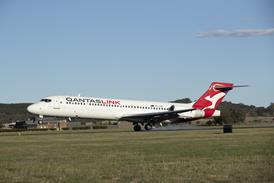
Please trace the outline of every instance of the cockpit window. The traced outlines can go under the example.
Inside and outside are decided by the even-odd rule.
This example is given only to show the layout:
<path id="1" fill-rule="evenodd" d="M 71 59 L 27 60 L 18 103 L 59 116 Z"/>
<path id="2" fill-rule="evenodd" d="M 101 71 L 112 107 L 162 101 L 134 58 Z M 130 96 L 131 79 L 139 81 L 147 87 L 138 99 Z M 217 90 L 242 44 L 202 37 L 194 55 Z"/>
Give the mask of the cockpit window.
<path id="1" fill-rule="evenodd" d="M 41 99 L 41 102 L 47 102 L 48 103 L 52 101 L 51 99 Z"/>

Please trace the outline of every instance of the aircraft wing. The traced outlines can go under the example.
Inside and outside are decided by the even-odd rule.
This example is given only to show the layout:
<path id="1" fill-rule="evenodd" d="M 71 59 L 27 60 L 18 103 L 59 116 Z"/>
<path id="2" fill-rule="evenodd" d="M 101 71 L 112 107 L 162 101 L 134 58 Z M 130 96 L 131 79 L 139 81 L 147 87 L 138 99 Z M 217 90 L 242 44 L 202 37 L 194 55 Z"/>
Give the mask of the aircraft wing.
<path id="1" fill-rule="evenodd" d="M 178 114 L 195 110 L 197 109 L 191 108 L 189 109 L 177 110 L 169 111 L 159 112 L 149 113 L 137 114 L 129 115 L 125 115 L 119 120 L 124 120 L 128 121 L 137 122 L 149 120 L 162 120 L 174 118 L 178 117 Z"/>

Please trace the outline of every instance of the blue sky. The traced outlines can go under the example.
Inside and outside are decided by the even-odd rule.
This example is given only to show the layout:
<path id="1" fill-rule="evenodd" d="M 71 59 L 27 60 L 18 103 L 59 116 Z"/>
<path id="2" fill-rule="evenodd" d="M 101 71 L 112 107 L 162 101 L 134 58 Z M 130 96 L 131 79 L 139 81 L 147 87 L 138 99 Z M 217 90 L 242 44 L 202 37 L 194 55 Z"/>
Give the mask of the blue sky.
<path id="1" fill-rule="evenodd" d="M 167 101 L 187 97 L 197 99 L 207 88 L 212 81 L 219 81 L 232 82 L 236 84 L 250 84 L 251 88 L 243 88 L 230 92 L 226 99 L 233 102 L 265 106 L 274 101 L 274 34 L 260 35 L 234 36 L 233 31 L 238 30 L 242 31 L 267 30 L 274 28 L 274 2 L 270 0 L 211 0 L 207 1 L 187 0 L 183 1 L 175 0 L 164 1 L 158 0 L 140 0 L 136 1 L 124 0 L 72 1 L 58 0 L 40 1 L 0 0 L 0 80 L 1 84 L 0 97 L 0 103 L 34 102 L 45 96 L 56 95 L 79 95 L 117 98 Z M 214 30 L 232 31 L 231 36 L 212 36 Z M 198 37 L 199 33 L 209 33 L 211 36 Z"/>

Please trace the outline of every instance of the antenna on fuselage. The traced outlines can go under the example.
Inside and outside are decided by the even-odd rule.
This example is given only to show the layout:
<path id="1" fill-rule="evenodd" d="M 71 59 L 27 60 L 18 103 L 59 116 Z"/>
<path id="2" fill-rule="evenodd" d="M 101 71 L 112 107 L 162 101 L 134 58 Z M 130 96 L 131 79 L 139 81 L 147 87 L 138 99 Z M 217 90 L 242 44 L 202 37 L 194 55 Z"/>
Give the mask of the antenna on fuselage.
<path id="1" fill-rule="evenodd" d="M 81 94 L 79 92 L 78 97 L 81 97 Z"/>

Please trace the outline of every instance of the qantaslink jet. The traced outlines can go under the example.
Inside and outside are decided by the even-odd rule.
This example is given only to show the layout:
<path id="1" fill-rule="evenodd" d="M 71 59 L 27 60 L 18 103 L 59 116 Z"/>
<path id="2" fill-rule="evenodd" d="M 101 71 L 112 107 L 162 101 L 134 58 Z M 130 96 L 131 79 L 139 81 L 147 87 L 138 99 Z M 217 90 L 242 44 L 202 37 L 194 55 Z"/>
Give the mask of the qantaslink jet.
<path id="1" fill-rule="evenodd" d="M 41 122 L 44 116 L 62 117 L 71 118 L 85 118 L 107 120 L 127 121 L 132 123 L 134 131 L 141 131 L 143 125 L 146 130 L 151 130 L 155 124 L 185 122 L 204 118 L 208 118 L 220 116 L 220 111 L 216 109 L 229 91 L 236 87 L 243 87 L 241 86 L 234 86 L 233 83 L 213 82 L 208 89 L 197 101 L 188 104 L 184 104 L 165 102 L 139 101 L 133 100 L 109 99 L 102 98 L 86 97 L 64 96 L 55 96 L 43 98 L 40 102 L 31 105 L 26 109 L 30 112 L 39 116 Z"/>

